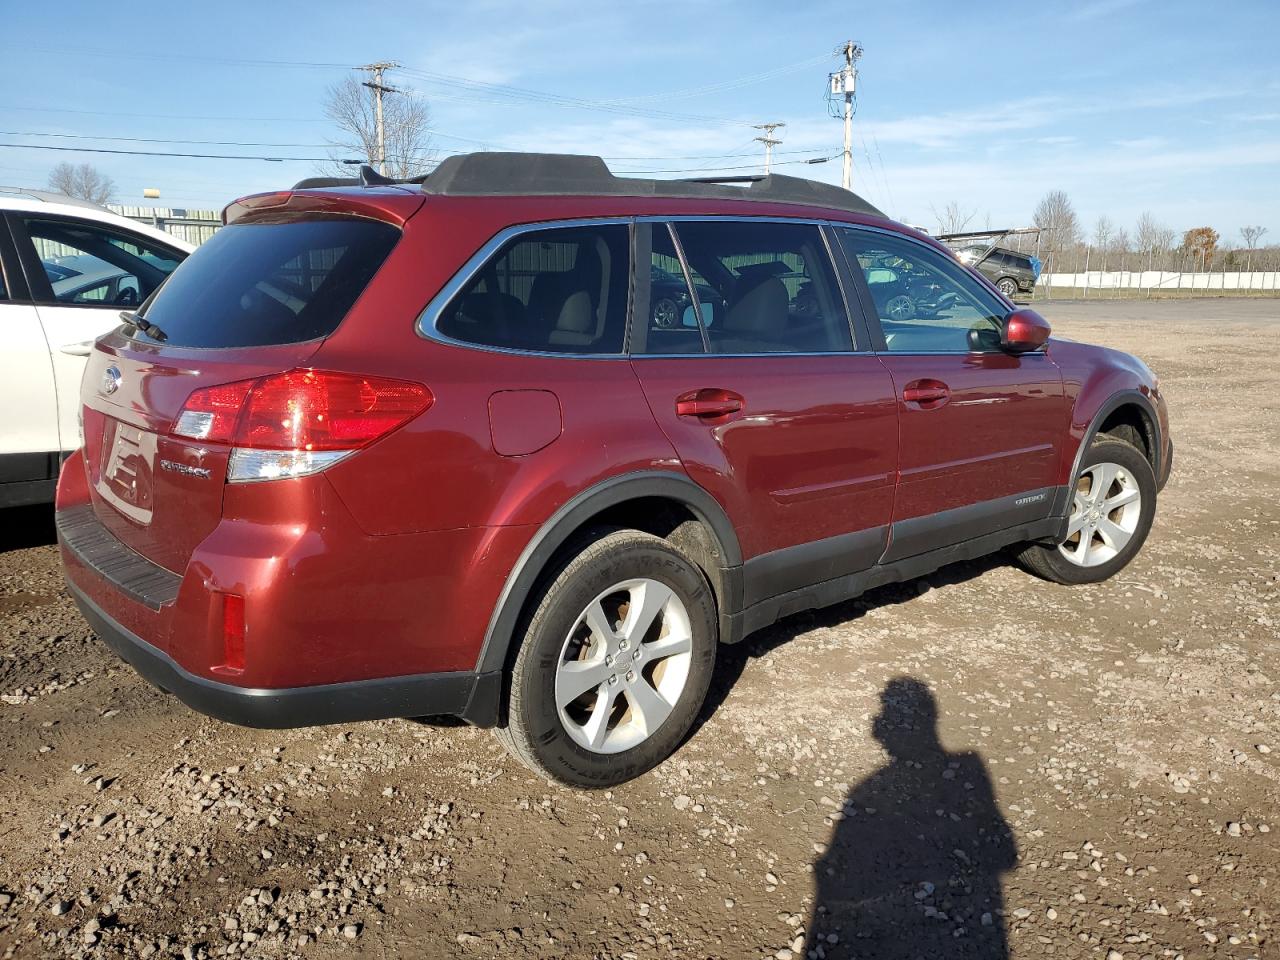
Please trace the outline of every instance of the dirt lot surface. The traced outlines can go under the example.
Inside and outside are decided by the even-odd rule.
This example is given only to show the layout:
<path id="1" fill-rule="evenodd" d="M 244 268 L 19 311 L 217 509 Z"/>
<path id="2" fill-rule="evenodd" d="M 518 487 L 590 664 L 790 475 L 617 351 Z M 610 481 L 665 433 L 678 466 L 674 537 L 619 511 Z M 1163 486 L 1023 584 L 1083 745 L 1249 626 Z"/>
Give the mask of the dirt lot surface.
<path id="1" fill-rule="evenodd" d="M 605 794 L 554 788 L 525 772 L 482 730 L 399 721 L 281 732 L 243 730 L 205 719 L 143 683 L 93 639 L 63 590 L 46 514 L 0 516 L 0 956 L 148 956 L 663 957 L 1117 957 L 1280 957 L 1280 640 L 1280 301 L 1207 301 L 1043 305 L 1061 333 L 1138 352 L 1159 374 L 1171 403 L 1178 458 L 1149 542 L 1131 567 L 1104 585 L 1069 589 L 1038 581 L 997 559 L 954 567 L 819 613 L 794 618 L 723 654 L 703 725 L 672 760 L 639 781 Z"/>

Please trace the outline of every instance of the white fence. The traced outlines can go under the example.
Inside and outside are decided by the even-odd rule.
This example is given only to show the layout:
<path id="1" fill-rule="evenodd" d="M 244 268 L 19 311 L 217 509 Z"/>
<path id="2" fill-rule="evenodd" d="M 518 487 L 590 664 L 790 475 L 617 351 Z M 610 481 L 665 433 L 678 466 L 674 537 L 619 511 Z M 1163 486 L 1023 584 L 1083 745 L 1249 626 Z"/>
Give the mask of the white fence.
<path id="1" fill-rule="evenodd" d="M 1237 291 L 1280 292 L 1280 272 L 1178 272 L 1149 270 L 1145 271 L 1093 271 L 1082 273 L 1064 273 L 1042 274 L 1037 282 L 1039 287 L 1074 288 L 1082 290 L 1135 289 L 1160 291 L 1195 290 L 1211 291 L 1216 290 Z"/>
<path id="2" fill-rule="evenodd" d="M 132 220 L 154 226 L 194 245 L 198 245 L 209 239 L 222 226 L 220 212 L 211 210 L 181 209 L 108 204 L 111 210 Z"/>

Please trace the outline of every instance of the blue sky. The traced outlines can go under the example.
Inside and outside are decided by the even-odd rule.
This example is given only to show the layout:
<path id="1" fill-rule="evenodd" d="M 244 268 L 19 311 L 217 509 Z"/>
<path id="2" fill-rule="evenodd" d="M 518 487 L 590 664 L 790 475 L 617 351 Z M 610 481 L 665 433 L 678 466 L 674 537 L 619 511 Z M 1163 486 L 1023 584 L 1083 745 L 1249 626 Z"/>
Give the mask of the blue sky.
<path id="1" fill-rule="evenodd" d="M 1025 225 L 1045 190 L 1066 190 L 1089 231 L 1101 213 L 1128 229 L 1144 210 L 1179 230 L 1207 223 L 1236 243 L 1241 224 L 1266 224 L 1271 243 L 1280 238 L 1280 4 L 1260 1 L 1227 5 L 1130 0 L 999 5 L 946 3 L 768 3 L 755 0 L 605 3 L 419 2 L 401 6 L 411 14 L 378 15 L 391 4 L 241 2 L 103 5 L 65 0 L 56 6 L 6 3 L 0 45 L 0 143 L 321 157 L 336 132 L 322 118 L 325 89 L 346 74 L 341 65 L 395 58 L 408 67 L 390 80 L 417 89 L 430 102 L 441 154 L 487 147 L 601 153 L 615 170 L 718 170 L 754 164 L 760 152 L 751 123 L 785 121 L 777 171 L 839 182 L 840 162 L 804 166 L 795 160 L 839 154 L 842 124 L 828 117 L 824 91 L 836 46 L 849 37 L 863 44 L 855 135 L 855 188 L 898 219 L 937 228 L 933 212 L 953 200 L 976 213 L 972 227 Z M 164 205 L 217 208 L 239 195 L 289 184 L 315 172 L 316 164 L 126 156 L 0 147 L 0 184 L 41 185 L 58 160 L 91 161 L 116 180 L 120 201 L 142 203 L 142 187 L 160 187 Z M 263 148 L 18 136 L 33 133 L 296 144 Z M 527 91 L 613 104 L 609 110 L 550 103 Z M 424 77 L 422 72 L 491 85 L 499 89 Z"/>

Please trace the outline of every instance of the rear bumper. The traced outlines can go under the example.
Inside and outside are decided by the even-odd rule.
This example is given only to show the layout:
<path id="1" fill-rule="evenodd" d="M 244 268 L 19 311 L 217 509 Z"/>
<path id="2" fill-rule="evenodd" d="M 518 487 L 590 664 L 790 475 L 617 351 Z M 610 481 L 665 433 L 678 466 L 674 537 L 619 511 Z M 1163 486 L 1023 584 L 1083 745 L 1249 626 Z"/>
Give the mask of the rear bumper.
<path id="1" fill-rule="evenodd" d="M 73 583 L 67 583 L 73 598 L 98 637 L 149 682 L 171 693 L 194 710 L 231 723 L 258 728 L 286 728 L 390 718 L 450 714 L 481 726 L 491 726 L 496 721 L 501 675 L 458 672 L 382 678 L 306 687 L 274 689 L 246 688 L 218 682 L 189 673 L 167 655 L 114 621 Z"/>

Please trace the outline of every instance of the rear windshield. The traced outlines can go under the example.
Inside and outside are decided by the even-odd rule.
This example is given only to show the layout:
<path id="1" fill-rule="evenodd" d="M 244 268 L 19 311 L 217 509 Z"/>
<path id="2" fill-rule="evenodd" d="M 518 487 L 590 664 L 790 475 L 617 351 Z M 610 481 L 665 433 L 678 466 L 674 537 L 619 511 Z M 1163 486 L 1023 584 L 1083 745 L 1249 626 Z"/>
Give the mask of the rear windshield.
<path id="1" fill-rule="evenodd" d="M 169 345 L 195 347 L 243 347 L 301 342 L 331 335 L 372 278 L 400 236 L 400 230 L 385 223 L 355 218 L 331 218 L 278 223 L 244 223 L 221 228 L 173 273 L 141 314 L 165 333 Z"/>

